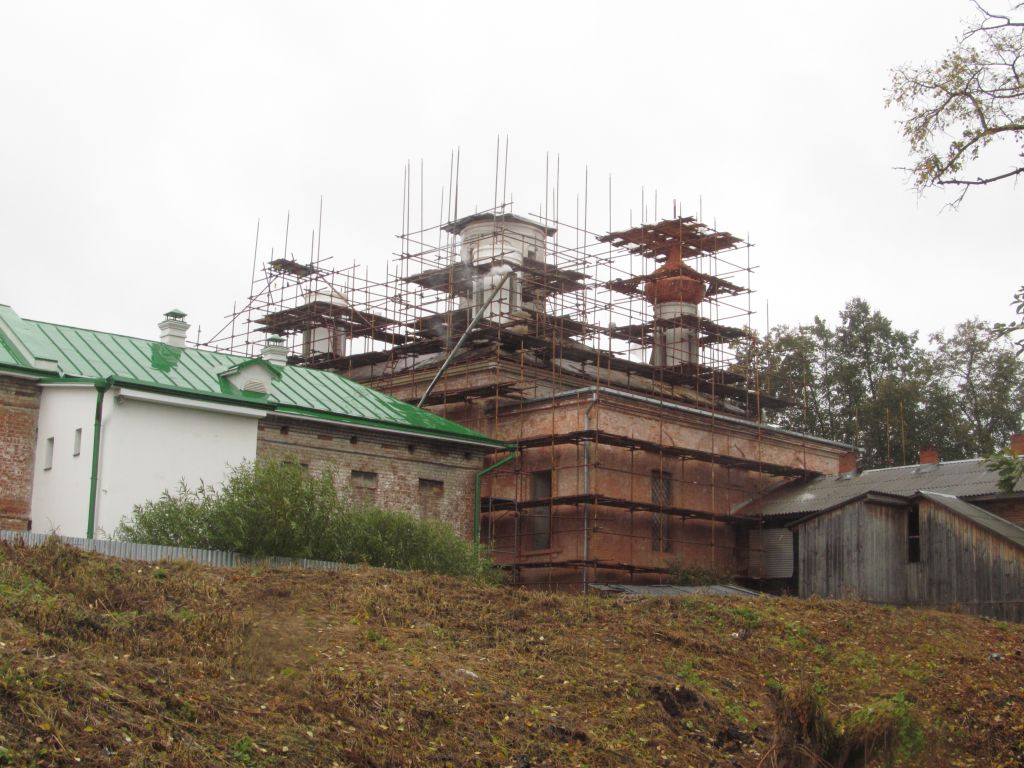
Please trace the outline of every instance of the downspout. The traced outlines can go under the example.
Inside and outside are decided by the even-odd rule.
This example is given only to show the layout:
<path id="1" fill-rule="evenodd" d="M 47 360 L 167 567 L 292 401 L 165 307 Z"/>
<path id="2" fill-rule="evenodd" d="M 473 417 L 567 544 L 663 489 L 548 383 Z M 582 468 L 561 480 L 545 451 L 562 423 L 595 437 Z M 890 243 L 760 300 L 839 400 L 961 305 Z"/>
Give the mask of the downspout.
<path id="1" fill-rule="evenodd" d="M 100 448 L 101 424 L 103 412 L 103 404 L 105 393 L 111 388 L 113 381 L 112 376 L 95 383 L 97 394 L 95 410 L 91 468 L 90 488 L 86 538 L 94 539 L 95 518 L 97 501 L 98 475 Z"/>
<path id="2" fill-rule="evenodd" d="M 512 448 L 507 456 L 490 466 L 476 473 L 475 477 L 474 514 L 474 543 L 480 545 L 481 502 L 481 489 L 483 476 L 497 469 L 518 457 L 518 448 Z"/>
<path id="3" fill-rule="evenodd" d="M 583 590 L 585 594 L 588 590 L 589 574 L 589 519 L 591 504 L 584 503 L 583 537 Z M 590 493 L 590 440 L 583 440 L 583 495 L 587 497 Z M 591 400 L 584 412 L 584 432 L 590 432 L 590 414 L 597 401 L 598 389 L 594 387 Z"/>

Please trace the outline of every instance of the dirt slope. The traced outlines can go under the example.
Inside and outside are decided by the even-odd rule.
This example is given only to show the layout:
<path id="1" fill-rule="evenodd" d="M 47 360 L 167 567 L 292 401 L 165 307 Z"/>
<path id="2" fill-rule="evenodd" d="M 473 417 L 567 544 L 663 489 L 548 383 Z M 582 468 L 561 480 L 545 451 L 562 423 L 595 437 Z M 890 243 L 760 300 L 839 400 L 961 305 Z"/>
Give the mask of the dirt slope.
<path id="1" fill-rule="evenodd" d="M 155 566 L 103 559 L 56 545 L 38 549 L 0 547 L 0 765 L 505 766 L 776 766 L 881 764 L 1011 766 L 1024 760 L 1024 627 L 947 614 L 881 608 L 855 603 L 769 599 L 618 600 L 550 595 L 479 586 L 449 579 L 361 568 L 339 573 L 221 570 L 182 564 Z"/>

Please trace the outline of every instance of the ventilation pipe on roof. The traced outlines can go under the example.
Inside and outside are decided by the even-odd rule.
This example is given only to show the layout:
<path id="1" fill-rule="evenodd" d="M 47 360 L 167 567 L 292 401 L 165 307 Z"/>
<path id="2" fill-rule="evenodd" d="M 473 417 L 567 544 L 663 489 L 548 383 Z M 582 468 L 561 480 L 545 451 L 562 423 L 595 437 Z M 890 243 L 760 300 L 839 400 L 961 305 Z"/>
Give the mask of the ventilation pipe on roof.
<path id="1" fill-rule="evenodd" d="M 284 343 L 284 339 L 278 336 L 272 336 L 267 339 L 261 354 L 261 358 L 270 363 L 284 366 L 287 362 L 287 358 L 288 350 Z"/>
<path id="2" fill-rule="evenodd" d="M 186 343 L 186 335 L 190 326 L 185 320 L 187 315 L 180 310 L 173 309 L 166 312 L 163 319 L 158 325 L 160 332 L 160 341 L 169 346 L 177 348 L 184 348 Z"/>

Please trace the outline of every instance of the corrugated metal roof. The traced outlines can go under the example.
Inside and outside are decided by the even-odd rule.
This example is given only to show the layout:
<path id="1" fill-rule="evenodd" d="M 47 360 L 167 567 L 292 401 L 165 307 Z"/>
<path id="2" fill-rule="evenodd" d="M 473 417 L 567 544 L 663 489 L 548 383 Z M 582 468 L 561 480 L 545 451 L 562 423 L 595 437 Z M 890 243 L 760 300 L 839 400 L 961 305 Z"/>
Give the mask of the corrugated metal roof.
<path id="1" fill-rule="evenodd" d="M 874 492 L 906 497 L 926 491 L 967 498 L 998 494 L 998 473 L 986 468 L 984 459 L 965 460 L 871 470 L 843 475 L 821 477 L 805 482 L 798 482 L 779 489 L 761 501 L 749 506 L 746 511 L 759 513 L 767 517 L 798 515 L 805 515 L 835 507 L 868 492 Z M 1016 491 L 1024 491 L 1024 479 L 1016 487 Z"/>
<path id="2" fill-rule="evenodd" d="M 461 425 L 398 400 L 332 372 L 293 366 L 280 366 L 281 378 L 274 383 L 272 395 L 241 391 L 231 386 L 222 374 L 251 359 L 244 357 L 194 348 L 178 348 L 138 338 L 35 321 L 20 320 L 27 331 L 38 335 L 33 343 L 55 353 L 61 378 L 98 380 L 112 377 L 120 384 L 141 386 L 180 394 L 261 406 L 281 412 L 382 428 L 416 432 L 444 439 L 455 439 L 497 446 L 504 445 Z"/>
<path id="3" fill-rule="evenodd" d="M 941 505 L 1019 546 L 1024 549 L 1024 529 L 996 515 L 951 495 L 932 492 L 921 492 L 919 495 Z"/>
<path id="4" fill-rule="evenodd" d="M 601 583 L 589 585 L 594 589 L 604 593 L 617 594 L 627 594 L 658 597 L 666 597 L 686 596 L 695 594 L 737 597 L 761 597 L 763 593 L 730 584 L 722 584 L 695 586 L 685 586 L 665 584 L 645 585 Z"/>

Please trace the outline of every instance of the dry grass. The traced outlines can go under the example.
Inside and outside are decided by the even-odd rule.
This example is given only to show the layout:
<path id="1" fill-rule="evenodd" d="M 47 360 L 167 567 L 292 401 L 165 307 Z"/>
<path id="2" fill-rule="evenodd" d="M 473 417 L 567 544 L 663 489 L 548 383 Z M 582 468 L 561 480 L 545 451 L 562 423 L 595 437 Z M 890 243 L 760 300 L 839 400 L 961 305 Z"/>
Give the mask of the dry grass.
<path id="1" fill-rule="evenodd" d="M 41 549 L 0 548 L 0 765 L 349 766 L 642 766 L 945 765 L 1014 766 L 1024 759 L 1024 627 L 947 614 L 879 608 L 856 603 L 770 599 L 611 600 L 524 592 L 411 573 L 356 568 L 339 573 L 221 570 L 182 564 L 155 566 L 114 561 L 51 544 Z"/>

